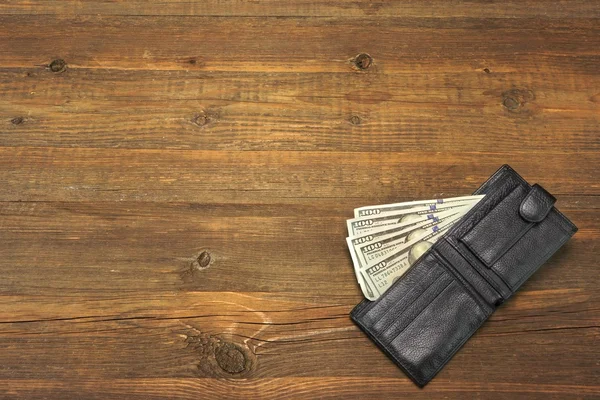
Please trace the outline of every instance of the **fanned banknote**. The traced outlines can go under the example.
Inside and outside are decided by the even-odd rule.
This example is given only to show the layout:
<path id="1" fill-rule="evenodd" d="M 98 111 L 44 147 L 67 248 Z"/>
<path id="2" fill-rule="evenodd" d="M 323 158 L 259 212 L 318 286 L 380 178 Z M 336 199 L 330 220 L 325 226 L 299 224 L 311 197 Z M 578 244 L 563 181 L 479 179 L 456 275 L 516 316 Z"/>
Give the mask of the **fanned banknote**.
<path id="1" fill-rule="evenodd" d="M 426 205 L 417 205 L 411 208 L 400 209 L 392 212 L 384 212 L 374 216 L 360 217 L 347 220 L 347 227 L 349 236 L 359 236 L 379 231 L 392 229 L 401 223 L 422 219 L 431 215 L 452 209 L 460 209 L 466 207 L 471 207 L 480 200 L 480 196 L 472 196 L 475 198 L 464 198 L 460 201 L 444 203 L 445 202 Z"/>
<path id="2" fill-rule="evenodd" d="M 385 292 L 427 249 L 480 200 L 484 196 L 467 196 L 448 199 L 430 200 L 355 208 L 355 215 L 371 214 L 347 220 L 349 235 L 347 241 L 357 280 L 365 297 L 370 300 L 375 300 Z"/>
<path id="3" fill-rule="evenodd" d="M 443 199 L 422 200 L 400 203 L 369 206 L 361 207 L 354 210 L 354 214 L 355 218 L 384 215 L 387 214 L 393 214 L 405 210 L 421 207 L 428 207 L 435 206 L 438 208 L 443 208 L 442 206 L 462 205 L 466 202 L 478 201 L 485 196 L 483 195 L 474 195 L 470 196 L 466 196 Z"/>

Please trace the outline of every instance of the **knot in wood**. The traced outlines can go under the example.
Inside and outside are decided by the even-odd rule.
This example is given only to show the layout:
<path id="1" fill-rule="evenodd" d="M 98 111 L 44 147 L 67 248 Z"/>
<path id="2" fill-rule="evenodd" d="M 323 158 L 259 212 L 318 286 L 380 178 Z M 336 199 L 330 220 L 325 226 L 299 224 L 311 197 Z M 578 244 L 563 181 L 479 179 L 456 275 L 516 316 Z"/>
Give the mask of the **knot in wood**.
<path id="1" fill-rule="evenodd" d="M 521 112 L 526 104 L 531 101 L 536 99 L 535 98 L 534 92 L 528 89 L 519 89 L 515 88 L 504 92 L 502 95 L 503 100 L 502 101 L 503 106 L 508 110 L 512 112 Z"/>
<path id="2" fill-rule="evenodd" d="M 209 252 L 207 251 L 202 251 L 192 263 L 191 265 L 191 269 L 194 270 L 202 270 L 207 268 L 211 265 L 212 258 Z"/>
<path id="3" fill-rule="evenodd" d="M 354 62 L 355 67 L 360 70 L 366 70 L 371 67 L 373 63 L 373 59 L 369 54 L 365 53 L 361 53 L 355 57 Z"/>
<path id="4" fill-rule="evenodd" d="M 205 374 L 218 377 L 237 378 L 244 378 L 254 370 L 257 362 L 255 355 L 247 346 L 225 340 L 217 336 L 201 333 L 198 335 L 191 335 L 186 338 L 187 348 L 192 348 L 200 357 L 198 365 L 198 369 Z"/>
<path id="5" fill-rule="evenodd" d="M 360 117 L 356 115 L 354 115 L 350 117 L 350 123 L 354 125 L 360 125 L 361 123 L 362 122 Z"/>
<path id="6" fill-rule="evenodd" d="M 491 72 L 489 68 L 484 68 L 483 70 L 486 74 L 490 74 Z"/>
<path id="7" fill-rule="evenodd" d="M 22 117 L 16 117 L 12 119 L 11 120 L 10 122 L 14 125 L 19 125 L 21 124 L 26 120 Z"/>
<path id="8" fill-rule="evenodd" d="M 51 72 L 56 73 L 60 73 L 65 71 L 67 66 L 66 62 L 62 59 L 54 59 L 48 66 L 48 68 Z"/>
<path id="9" fill-rule="evenodd" d="M 200 127 L 204 126 L 209 122 L 209 118 L 206 115 L 202 114 L 198 114 L 192 119 L 192 123 Z"/>
<path id="10" fill-rule="evenodd" d="M 215 359 L 220 368 L 224 371 L 230 374 L 237 374 L 243 372 L 246 368 L 247 361 L 244 352 L 239 347 L 232 343 L 224 343 L 215 350 Z"/>
<path id="11" fill-rule="evenodd" d="M 197 260 L 201 268 L 205 268 L 208 267 L 211 261 L 211 257 L 209 252 L 205 251 L 204 251 L 198 256 Z"/>
<path id="12" fill-rule="evenodd" d="M 503 104 L 507 109 L 511 111 L 515 111 L 520 105 L 519 101 L 516 99 L 512 97 L 505 97 L 503 101 Z"/>

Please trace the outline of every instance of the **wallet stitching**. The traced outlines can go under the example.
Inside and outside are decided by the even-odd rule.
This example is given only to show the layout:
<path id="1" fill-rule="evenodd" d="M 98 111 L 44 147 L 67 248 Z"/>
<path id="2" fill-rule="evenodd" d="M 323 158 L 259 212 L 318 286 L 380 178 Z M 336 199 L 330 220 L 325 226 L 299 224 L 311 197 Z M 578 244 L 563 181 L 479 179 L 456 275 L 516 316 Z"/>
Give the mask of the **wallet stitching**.
<path id="1" fill-rule="evenodd" d="M 529 186 L 529 184 L 513 169 L 507 164 L 505 164 L 500 168 L 474 191 L 474 194 L 478 194 L 486 187 L 493 184 L 498 180 L 503 178 L 503 174 L 506 172 L 512 175 L 519 180 Z M 370 308 L 373 303 L 372 301 L 364 299 L 351 311 L 351 314 L 357 318 L 362 317 Z M 458 223 L 453 227 L 440 238 L 441 239 L 445 236 L 447 237 L 461 225 Z M 461 219 L 465 220 L 472 214 L 473 214 L 477 207 L 474 207 L 466 213 Z M 416 262 L 406 271 L 405 276 L 409 273 L 417 263 Z M 436 244 L 434 244 L 430 250 L 436 248 Z M 394 285 L 387 290 L 392 290 Z M 507 179 L 511 179 L 511 175 L 509 175 Z M 427 253 L 426 253 L 421 257 L 425 257 Z"/>
<path id="2" fill-rule="evenodd" d="M 562 228 L 558 222 L 553 224 L 553 226 L 559 229 L 563 234 L 563 239 L 560 240 L 557 249 L 547 251 L 541 256 L 542 262 L 528 274 L 527 274 L 513 285 L 509 284 L 502 276 L 500 273 L 496 272 L 495 267 L 500 259 L 499 257 L 490 268 L 509 288 L 514 294 L 528 278 L 529 279 L 535 272 L 539 270 L 544 263 L 549 259 L 551 255 L 563 246 L 566 242 L 575 232 L 567 232 Z M 512 248 L 518 241 L 511 246 Z M 527 231 L 528 231 L 532 228 L 530 227 Z M 506 252 L 507 252 L 511 249 L 509 248 Z M 550 256 L 547 254 L 552 253 Z M 549 223 L 553 223 L 550 220 Z"/>
<path id="3" fill-rule="evenodd" d="M 546 218 L 548 214 L 552 209 L 556 201 L 556 199 L 544 189 L 539 185 L 534 186 L 522 202 L 519 208 L 519 211 L 522 216 L 529 221 L 534 222 L 540 222 Z M 546 212 L 540 218 L 537 214 L 538 209 L 535 204 L 535 200 L 540 202 L 542 208 L 547 208 Z M 525 209 L 531 198 L 534 202 L 533 206 L 536 210 L 532 214 L 528 213 Z M 544 195 L 544 191 L 547 196 Z"/>
<path id="4" fill-rule="evenodd" d="M 495 257 L 495 259 L 488 266 L 506 285 L 514 293 L 513 287 L 506 281 L 504 277 L 500 274 L 493 268 L 503 257 L 507 253 L 530 231 L 535 224 L 531 222 L 524 231 L 517 237 L 507 246 L 500 252 L 500 256 Z"/>
<path id="5" fill-rule="evenodd" d="M 359 304 L 356 305 L 350 313 L 350 316 L 354 318 L 358 318 L 363 315 L 361 313 L 368 305 L 370 305 L 365 303 L 366 300 L 362 300 Z"/>
<path id="6" fill-rule="evenodd" d="M 515 190 L 521 185 L 520 181 L 514 177 L 509 175 L 510 176 L 505 177 L 503 182 L 499 179 L 494 183 L 499 186 L 489 198 L 485 197 L 463 216 L 447 233 L 448 236 L 460 237 L 464 237 L 468 235 L 470 231 L 476 227 L 480 223 L 482 219 L 497 207 Z M 483 209 L 488 206 L 488 202 L 493 202 L 494 197 L 505 188 L 506 186 L 509 193 L 500 198 L 500 199 L 490 210 L 474 221 L 470 221 L 475 215 Z M 466 229 L 470 225 L 469 231 L 460 233 L 462 230 Z"/>
<path id="7" fill-rule="evenodd" d="M 535 189 L 532 189 L 525 198 L 522 202 L 519 208 L 519 210 L 520 214 L 528 220 L 530 221 L 537 222 L 541 221 L 543 218 L 538 220 L 535 216 L 536 213 L 534 211 L 532 216 L 526 210 L 526 205 L 531 201 L 539 200 L 539 198 Z M 533 207 L 535 207 L 535 203 L 534 202 Z"/>
<path id="8" fill-rule="evenodd" d="M 571 237 L 577 232 L 578 228 L 571 223 L 571 224 L 573 228 L 571 229 L 567 229 L 562 223 L 566 218 L 565 216 L 560 213 L 557 209 L 553 207 L 549 213 L 548 216 L 552 215 L 553 210 L 554 211 L 558 214 L 555 221 L 555 226 L 560 229 L 567 235 Z"/>
<path id="9" fill-rule="evenodd" d="M 546 262 L 547 262 L 550 257 L 568 241 L 572 235 L 568 234 L 563 231 L 563 236 L 559 242 L 557 247 L 552 249 L 547 250 L 541 257 L 541 263 L 528 274 L 521 278 L 514 286 L 517 289 L 512 289 L 512 286 L 508 286 L 515 292 L 520 288 L 522 284 L 526 281 Z"/>
<path id="10" fill-rule="evenodd" d="M 561 212 L 555 207 L 552 207 L 551 212 L 553 211 L 557 213 L 559 217 L 557 224 L 558 225 L 565 230 L 568 234 L 572 235 L 578 231 L 578 230 L 577 226 L 573 224 L 571 220 L 569 219 Z M 565 225 L 569 228 L 568 229 L 563 225 L 567 224 Z"/>
<path id="11" fill-rule="evenodd" d="M 462 242 L 489 268 L 511 247 L 532 227 L 529 226 L 521 233 L 512 239 L 498 251 L 498 254 L 488 262 L 469 242 L 473 240 L 473 236 L 480 236 L 482 233 L 475 232 L 478 226 L 495 210 L 499 207 L 516 191 L 523 186 L 517 185 L 499 202 L 490 210 L 464 235 L 458 239 Z M 527 198 L 528 194 L 525 198 Z"/>
<path id="12" fill-rule="evenodd" d="M 513 178 L 516 178 L 517 187 L 511 189 L 511 193 L 517 188 L 520 182 L 525 184 L 528 188 L 532 187 L 509 166 L 506 164 L 502 167 L 474 192 L 475 194 L 485 186 L 497 183 L 498 180 L 505 179 L 509 181 Z M 479 207 L 475 206 L 464 215 L 461 220 L 440 238 L 440 242 L 446 238 L 454 238 L 453 234 L 464 221 L 468 220 L 472 214 L 474 214 Z M 420 257 L 424 259 L 430 252 L 436 251 L 440 245 L 439 242 L 433 245 L 426 253 Z M 483 278 L 504 298 L 501 291 L 486 278 Z M 517 176 L 509 175 L 504 178 L 501 174 L 506 171 L 511 172 Z M 501 277 L 497 277 L 505 284 L 508 290 L 508 293 L 512 293 L 509 286 L 503 281 Z M 409 271 L 418 264 L 416 261 L 409 269 Z M 499 203 L 494 206 L 492 210 L 496 208 L 504 199 L 501 199 Z M 492 274 L 497 275 L 491 268 L 487 268 Z M 456 246 L 449 240 L 446 241 L 456 248 Z M 463 253 L 458 249 L 456 249 L 461 254 Z M 474 256 L 479 259 L 475 252 Z M 466 243 L 461 240 L 461 243 L 467 244 Z M 474 225 L 478 225 L 479 221 Z M 487 266 L 484 261 L 484 266 Z"/>
<path id="13" fill-rule="evenodd" d="M 459 239 L 470 251 L 474 256 L 478 259 L 488 268 L 490 268 L 490 266 L 487 262 L 487 261 L 483 259 L 479 253 L 474 249 L 472 247 L 469 243 L 461 239 Z"/>
<path id="14" fill-rule="evenodd" d="M 496 172 L 485 181 L 481 184 L 479 188 L 475 190 L 474 194 L 478 194 L 479 193 L 487 186 L 491 184 L 497 179 L 499 179 L 498 176 L 499 176 L 506 171 L 511 171 L 511 170 L 516 173 L 508 164 L 504 164 L 503 166 L 499 168 Z"/>
<path id="15" fill-rule="evenodd" d="M 483 262 L 485 266 L 491 269 L 495 263 L 501 259 L 505 254 L 507 252 L 535 225 L 531 221 L 523 230 L 516 235 L 505 245 L 498 251 L 496 256 L 489 261 L 483 259 L 483 257 L 467 242 L 461 240 L 468 248 L 479 260 Z"/>
<path id="16" fill-rule="evenodd" d="M 388 313 L 393 309 L 413 291 L 418 291 L 418 289 L 422 289 L 421 295 L 437 282 L 443 275 L 443 270 L 439 269 L 439 275 L 434 278 L 433 277 L 433 281 L 424 287 L 416 285 L 408 291 L 399 299 L 395 302 L 392 305 L 387 311 Z M 395 321 L 388 322 L 388 323 L 378 329 L 375 328 L 376 323 L 381 320 L 383 316 L 373 324 L 373 328 L 383 333 L 392 325 L 393 325 Z M 421 296 L 417 294 L 417 297 L 411 301 L 407 308 L 411 306 L 414 302 L 418 300 Z M 436 270 L 430 269 L 425 277 L 431 276 Z M 399 318 L 405 313 L 403 312 L 397 317 Z"/>
<path id="17" fill-rule="evenodd" d="M 507 164 L 505 164 L 493 175 L 477 189 L 474 193 L 480 192 L 488 182 L 498 174 L 507 170 L 512 172 L 517 179 L 524 183 L 531 188 L 531 185 L 517 172 L 511 167 Z M 556 211 L 562 218 L 562 222 L 567 224 L 571 229 L 574 233 L 579 229 L 572 222 L 569 218 L 568 218 L 555 207 L 553 205 L 552 209 Z"/>
<path id="18" fill-rule="evenodd" d="M 427 380 L 423 381 L 423 380 L 417 378 L 411 367 L 409 367 L 390 350 L 386 344 L 385 344 L 359 320 L 354 318 L 354 322 L 358 324 L 361 329 L 366 333 L 369 338 L 373 341 L 383 350 L 386 355 L 396 362 L 396 364 L 402 368 L 407 375 L 421 386 L 423 386 L 428 382 Z"/>
<path id="19" fill-rule="evenodd" d="M 473 335 L 482 325 L 489 317 L 482 313 L 480 309 L 479 311 L 481 319 L 471 332 L 466 335 L 465 338 L 456 344 L 453 349 L 444 360 L 442 360 L 439 366 L 431 373 L 427 375 L 427 383 L 443 368 L 459 349 L 461 349 L 465 342 L 470 339 Z"/>
<path id="20" fill-rule="evenodd" d="M 424 289 L 404 310 L 401 314 L 397 316 L 397 318 L 385 327 L 378 329 L 384 336 L 396 322 L 397 322 L 405 315 L 409 308 L 425 295 L 425 293 L 431 289 L 436 283 L 444 278 L 444 273 L 443 269 L 439 276 L 437 276 L 432 283 L 428 285 Z M 427 307 L 427 303 L 422 307 L 424 307 L 419 313 L 423 311 Z M 433 301 L 437 296 L 436 296 L 430 301 Z M 420 314 L 416 314 L 415 318 L 419 315 Z"/>
<path id="21" fill-rule="evenodd" d="M 373 302 L 374 301 L 369 301 L 367 302 L 369 303 L 364 306 L 368 309 L 365 309 L 361 316 L 363 317 L 374 308 L 377 303 Z M 392 303 L 394 305 L 403 300 L 412 290 L 412 288 L 410 291 L 406 293 L 397 300 L 396 301 Z M 427 271 L 425 277 L 427 277 L 434 272 L 432 271 Z M 408 278 L 408 271 L 403 275 L 407 278 Z M 364 303 L 367 300 L 363 300 Z M 358 310 L 359 313 L 362 310 Z M 379 297 L 383 297 L 383 295 Z M 358 308 L 358 306 L 354 308 Z M 376 320 L 375 323 L 377 322 Z"/>
<path id="22" fill-rule="evenodd" d="M 416 382 L 421 386 L 423 386 L 431 379 L 429 374 L 425 380 L 419 379 L 415 373 L 413 368 L 409 366 L 405 365 L 402 359 L 398 358 L 394 352 L 384 343 L 378 338 L 360 322 L 356 320 L 365 331 L 371 339 L 383 349 L 386 354 L 390 357 Z M 403 330 L 403 331 L 411 325 L 417 318 L 416 318 L 408 325 Z M 444 292 L 447 287 L 445 287 L 440 294 Z M 447 361 L 440 366 L 440 368 L 444 366 Z M 451 353 L 453 354 L 458 350 L 456 349 Z M 425 310 L 424 308 L 419 315 Z M 451 281 L 448 286 L 453 282 Z M 394 339 L 398 337 L 396 336 Z M 389 343 L 393 342 L 393 340 Z"/>
<path id="23" fill-rule="evenodd" d="M 468 254 L 463 250 L 458 247 L 458 242 L 448 239 L 447 241 L 452 247 L 456 251 L 465 259 L 468 264 L 472 266 L 495 291 L 505 300 L 512 294 L 510 287 L 493 269 L 489 268 L 474 254 L 470 252 Z M 473 260 L 481 263 L 483 266 L 474 265 Z M 493 274 L 500 282 L 494 281 L 493 277 L 487 274 Z M 502 283 L 505 287 L 505 291 L 500 285 Z M 471 254 L 473 259 L 474 260 L 470 259 Z M 463 241 L 459 243 L 465 244 Z M 505 293 L 507 297 L 504 296 Z"/>
<path id="24" fill-rule="evenodd" d="M 475 287 L 468 282 L 456 269 L 450 261 L 444 257 L 442 253 L 437 250 L 434 254 L 449 272 L 455 276 L 456 280 L 464 287 L 466 291 L 478 304 L 483 310 L 489 310 L 493 312 L 493 306 L 489 305 L 483 300 L 479 299 L 479 297 L 484 298 Z M 486 280 L 478 271 L 477 269 L 472 267 L 468 261 L 463 257 L 464 260 L 476 273 L 482 277 L 482 279 Z M 493 288 L 490 284 L 490 289 L 498 292 Z M 459 257 L 463 256 L 459 252 Z M 497 294 L 502 297 L 500 293 Z"/>
<path id="25" fill-rule="evenodd" d="M 450 280 L 450 282 L 445 286 L 443 288 L 421 311 L 416 315 L 410 323 L 409 323 L 399 332 L 392 338 L 389 341 L 390 345 L 397 339 L 399 335 L 400 335 L 416 322 L 415 321 L 437 300 L 448 288 L 454 281 L 451 276 L 447 276 Z"/>
<path id="26" fill-rule="evenodd" d="M 504 177 L 504 172 L 509 174 L 505 179 L 515 178 L 529 187 L 532 187 L 513 169 L 508 164 L 504 164 L 477 189 L 474 194 L 480 193 L 485 187 L 493 184 Z M 371 308 L 374 302 L 364 299 L 351 312 L 357 319 L 364 316 Z M 450 237 L 453 232 L 461 225 L 460 221 L 440 238 L 441 241 L 445 237 Z M 463 220 L 467 220 L 475 211 L 478 208 L 475 206 L 462 217 Z M 406 272 L 404 276 L 407 276 L 417 263 L 416 261 Z M 431 250 L 435 249 L 437 244 L 437 243 L 432 246 Z M 421 259 L 426 256 L 429 251 L 422 255 Z M 387 290 L 392 290 L 391 289 L 395 284 Z"/>
<path id="27" fill-rule="evenodd" d="M 481 309 L 475 309 L 475 311 L 478 315 L 480 319 L 471 331 L 460 341 L 453 346 L 447 357 L 446 357 L 441 361 L 439 366 L 431 373 L 424 376 L 426 380 L 419 380 L 415 378 L 414 373 L 410 374 L 413 379 L 424 384 L 428 382 L 439 372 L 464 344 L 481 326 L 488 318 Z M 391 339 L 390 344 L 418 318 L 427 307 L 419 314 L 419 315 L 392 340 Z M 434 299 L 430 304 L 442 294 L 455 280 L 451 280 L 447 287 Z M 393 359 L 397 361 L 407 370 L 406 366 L 403 364 L 392 354 Z M 392 352 L 385 346 L 386 350 L 390 353 Z"/>

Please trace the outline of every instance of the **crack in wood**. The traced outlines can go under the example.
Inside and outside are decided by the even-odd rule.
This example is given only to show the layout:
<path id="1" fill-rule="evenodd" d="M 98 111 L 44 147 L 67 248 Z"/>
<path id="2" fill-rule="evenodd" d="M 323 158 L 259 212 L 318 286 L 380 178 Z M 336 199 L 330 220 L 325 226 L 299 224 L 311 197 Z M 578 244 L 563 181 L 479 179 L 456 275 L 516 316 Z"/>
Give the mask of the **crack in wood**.
<path id="1" fill-rule="evenodd" d="M 600 325 L 590 325 L 588 326 L 575 326 L 557 327 L 547 328 L 531 329 L 527 329 L 516 331 L 512 331 L 492 333 L 485 333 L 481 336 L 502 336 L 516 334 L 522 334 L 542 332 L 547 332 L 565 330 L 590 329 L 600 329 Z"/>

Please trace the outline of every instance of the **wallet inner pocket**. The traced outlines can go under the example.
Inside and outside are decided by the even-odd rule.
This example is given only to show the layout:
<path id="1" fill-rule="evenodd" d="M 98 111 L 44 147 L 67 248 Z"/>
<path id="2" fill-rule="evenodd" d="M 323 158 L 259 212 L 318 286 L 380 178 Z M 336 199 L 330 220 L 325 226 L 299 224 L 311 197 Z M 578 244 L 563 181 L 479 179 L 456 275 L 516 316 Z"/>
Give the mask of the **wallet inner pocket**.
<path id="1" fill-rule="evenodd" d="M 386 348 L 392 354 L 396 360 L 401 360 L 402 367 L 418 382 L 428 382 L 447 361 L 480 326 L 492 312 L 483 310 L 467 291 L 456 280 L 452 280 L 449 285 L 444 288 L 435 299 L 422 310 L 417 317 L 413 320 L 389 342 Z"/>
<path id="2" fill-rule="evenodd" d="M 423 291 L 420 294 L 411 304 L 404 307 L 395 319 L 392 324 L 382 331 L 381 336 L 384 341 L 390 341 L 398 335 L 403 330 L 451 284 L 453 280 L 449 274 L 445 271 L 438 276 L 436 280 Z"/>
<path id="3" fill-rule="evenodd" d="M 533 226 L 533 223 L 523 219 L 519 213 L 519 207 L 529 191 L 527 185 L 518 185 L 497 205 L 463 236 L 459 238 L 469 249 L 473 253 L 489 268 L 516 242 Z"/>
<path id="4" fill-rule="evenodd" d="M 397 289 L 389 291 L 376 302 L 369 302 L 367 307 L 362 316 L 363 324 L 376 330 L 384 329 L 395 320 L 405 307 L 409 305 L 441 275 L 443 271 L 439 266 L 429 263 L 421 263 L 410 269 L 402 278 L 402 279 L 394 284 Z M 425 257 L 425 261 L 431 257 Z"/>

